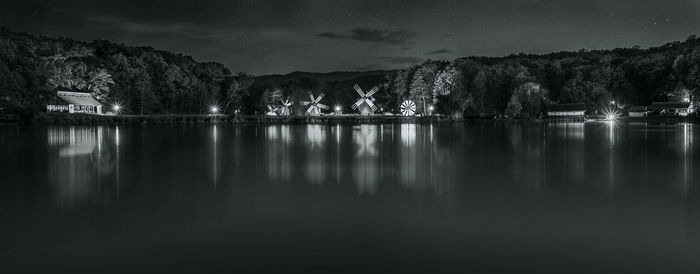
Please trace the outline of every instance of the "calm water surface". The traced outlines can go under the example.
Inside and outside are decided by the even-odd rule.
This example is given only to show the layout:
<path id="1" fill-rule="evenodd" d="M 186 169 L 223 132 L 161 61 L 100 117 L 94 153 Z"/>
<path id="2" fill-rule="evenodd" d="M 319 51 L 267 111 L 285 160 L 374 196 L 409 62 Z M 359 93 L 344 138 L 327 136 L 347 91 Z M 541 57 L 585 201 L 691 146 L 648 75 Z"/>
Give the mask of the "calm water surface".
<path id="1" fill-rule="evenodd" d="M 273 271 L 338 272 L 481 272 L 620 273 L 700 273 L 700 209 L 698 185 L 700 180 L 699 126 L 690 124 L 594 123 L 531 124 L 478 123 L 474 124 L 369 125 L 347 126 L 305 125 L 245 126 L 52 127 L 0 128 L 0 273 L 20 271 L 48 273 L 165 272 Z"/>

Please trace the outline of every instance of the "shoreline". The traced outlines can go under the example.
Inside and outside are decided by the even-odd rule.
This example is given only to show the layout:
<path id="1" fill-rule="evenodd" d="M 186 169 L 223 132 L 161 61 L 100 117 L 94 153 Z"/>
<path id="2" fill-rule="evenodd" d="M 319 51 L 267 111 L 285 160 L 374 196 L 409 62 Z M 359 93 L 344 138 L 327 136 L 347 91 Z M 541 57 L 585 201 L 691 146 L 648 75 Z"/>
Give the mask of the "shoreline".
<path id="1" fill-rule="evenodd" d="M 160 124 L 370 124 L 433 123 L 448 123 L 486 121 L 548 123 L 567 123 L 586 122 L 586 120 L 580 117 L 565 118 L 557 117 L 541 119 L 531 119 L 527 120 L 468 117 L 434 116 L 419 116 L 379 115 L 367 116 L 351 115 L 337 116 L 333 115 L 321 116 L 276 116 L 254 115 L 121 115 L 117 116 L 101 115 L 75 114 L 41 113 L 28 120 L 22 121 L 18 124 L 53 125 L 137 125 Z M 618 120 L 624 122 L 678 123 L 683 122 L 700 123 L 699 117 L 623 117 Z"/>

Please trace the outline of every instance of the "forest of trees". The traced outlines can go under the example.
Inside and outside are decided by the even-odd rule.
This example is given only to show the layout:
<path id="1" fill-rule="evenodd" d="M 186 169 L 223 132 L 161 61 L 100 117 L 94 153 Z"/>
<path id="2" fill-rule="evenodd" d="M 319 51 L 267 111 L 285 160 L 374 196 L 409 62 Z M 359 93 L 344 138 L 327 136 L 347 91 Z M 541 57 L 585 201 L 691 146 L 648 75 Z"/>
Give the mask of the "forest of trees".
<path id="1" fill-rule="evenodd" d="M 304 112 L 297 102 L 308 98 L 308 92 L 327 94 L 323 102 L 329 105 L 341 105 L 347 110 L 357 97 L 352 87 L 356 83 L 366 90 L 375 85 L 380 87 L 375 103 L 384 111 L 397 112 L 400 101 L 414 99 L 420 112 L 433 105 L 438 112 L 449 115 L 504 115 L 527 118 L 541 115 L 548 103 L 584 103 L 591 112 L 605 109 L 614 100 L 618 106 L 647 105 L 654 101 L 698 100 L 700 89 L 700 40 L 693 35 L 683 42 L 674 42 L 644 50 L 638 47 L 618 49 L 552 53 L 544 55 L 520 54 L 503 57 L 469 57 L 448 61 L 429 61 L 403 70 L 329 74 L 298 73 L 285 76 L 253 76 L 243 73 L 233 73 L 222 64 L 197 62 L 190 57 L 157 50 L 147 47 L 132 47 L 105 41 L 82 42 L 64 38 L 52 38 L 19 33 L 2 28 L 0 35 L 0 107 L 29 112 L 43 111 L 45 105 L 56 101 L 55 90 L 91 92 L 104 103 L 121 102 L 128 114 L 206 113 L 209 104 L 218 104 L 224 113 L 263 113 L 267 104 L 278 104 L 280 100 L 288 98 L 296 103 L 291 110 L 296 113 Z"/>
<path id="2" fill-rule="evenodd" d="M 254 80 L 252 76 L 242 73 L 233 74 L 220 63 L 200 63 L 187 56 L 160 51 L 147 47 L 132 47 L 100 40 L 91 42 L 82 42 L 64 38 L 52 38 L 14 32 L 2 27 L 0 34 L 0 107 L 24 113 L 34 113 L 44 110 L 46 104 L 55 103 L 57 99 L 55 95 L 57 90 L 89 92 L 102 102 L 108 104 L 117 102 L 122 104 L 126 113 L 139 114 L 201 113 L 207 110 L 209 105 L 214 103 L 218 104 L 227 111 L 232 112 L 239 108 L 247 95 L 248 88 Z"/>
<path id="3" fill-rule="evenodd" d="M 492 115 L 506 114 L 511 117 L 531 117 L 541 115 L 548 103 L 584 103 L 589 111 L 593 112 L 610 107 L 610 102 L 614 101 L 618 107 L 637 105 L 648 105 L 654 101 L 672 101 L 693 100 L 697 103 L 700 87 L 700 39 L 692 35 L 684 42 L 675 42 L 648 49 L 634 48 L 556 53 L 544 55 L 518 54 L 500 58 L 474 57 L 462 58 L 451 61 L 432 61 L 397 72 L 388 90 L 393 97 L 415 99 L 420 108 L 423 100 L 435 102 L 439 110 L 446 114 L 469 115 L 479 114 Z"/>

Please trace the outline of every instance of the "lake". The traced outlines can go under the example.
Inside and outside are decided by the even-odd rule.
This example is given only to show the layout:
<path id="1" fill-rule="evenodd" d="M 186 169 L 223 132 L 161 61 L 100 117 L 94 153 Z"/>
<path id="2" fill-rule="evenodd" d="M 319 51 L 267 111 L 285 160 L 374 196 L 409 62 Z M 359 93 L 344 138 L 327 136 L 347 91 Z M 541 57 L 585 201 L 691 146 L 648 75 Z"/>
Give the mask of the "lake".
<path id="1" fill-rule="evenodd" d="M 499 122 L 478 122 L 469 124 L 297 125 L 248 125 L 17 127 L 0 127 L 0 272 L 82 273 L 163 272 L 219 272 L 223 270 L 247 272 L 421 272 L 602 273 L 700 273 L 700 191 L 699 125 L 610 122 L 532 124 Z"/>

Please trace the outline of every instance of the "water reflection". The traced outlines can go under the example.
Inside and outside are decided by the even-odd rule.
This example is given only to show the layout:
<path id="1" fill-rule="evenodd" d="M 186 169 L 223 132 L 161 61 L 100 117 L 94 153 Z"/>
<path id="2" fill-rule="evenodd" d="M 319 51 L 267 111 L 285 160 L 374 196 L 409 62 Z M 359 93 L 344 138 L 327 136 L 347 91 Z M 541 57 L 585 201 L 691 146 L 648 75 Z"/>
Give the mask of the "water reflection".
<path id="1" fill-rule="evenodd" d="M 679 125 L 679 129 L 681 132 L 679 135 L 680 141 L 680 145 L 683 162 L 682 173 L 682 182 L 681 189 L 684 195 L 687 195 L 691 186 L 691 182 L 693 182 L 693 159 L 691 154 L 693 143 L 693 125 L 688 123 L 683 123 Z"/>
<path id="2" fill-rule="evenodd" d="M 376 147 L 378 132 L 378 125 L 360 125 L 353 127 L 353 141 L 356 146 L 356 157 L 354 158 L 353 171 L 356 186 L 359 193 L 375 194 L 378 188 L 379 167 L 377 162 L 378 151 Z"/>
<path id="3" fill-rule="evenodd" d="M 119 178 L 116 173 L 119 168 L 118 153 L 119 138 L 118 129 L 110 129 L 103 127 L 71 127 L 67 128 L 50 128 L 46 131 L 49 147 L 49 163 L 48 180 L 53 189 L 59 204 L 65 207 L 70 207 L 88 202 L 107 203 L 117 195 L 119 190 Z"/>
<path id="4" fill-rule="evenodd" d="M 327 137 L 326 126 L 318 125 L 307 125 L 306 128 L 307 141 L 309 145 L 307 152 L 306 163 L 306 173 L 309 181 L 314 184 L 319 184 L 324 182 L 326 178 L 327 168 L 327 162 L 324 158 L 325 154 L 324 144 Z"/>
<path id="5" fill-rule="evenodd" d="M 266 127 L 266 135 L 267 141 L 265 158 L 268 177 L 274 180 L 290 181 L 292 170 L 291 164 L 292 162 L 292 156 L 291 149 L 292 137 L 291 130 L 289 125 L 274 125 Z"/>

